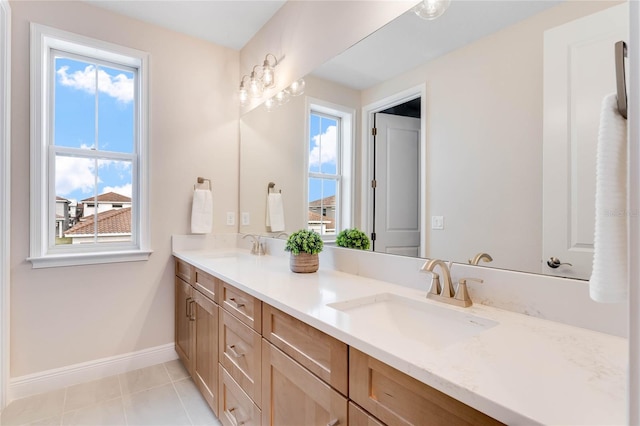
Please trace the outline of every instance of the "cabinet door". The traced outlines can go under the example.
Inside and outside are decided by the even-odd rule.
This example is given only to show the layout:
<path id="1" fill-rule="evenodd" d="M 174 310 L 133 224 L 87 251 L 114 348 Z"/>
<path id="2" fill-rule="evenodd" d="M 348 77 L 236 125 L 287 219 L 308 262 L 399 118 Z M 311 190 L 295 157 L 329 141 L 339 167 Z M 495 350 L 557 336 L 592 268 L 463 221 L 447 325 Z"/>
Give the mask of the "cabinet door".
<path id="1" fill-rule="evenodd" d="M 314 426 L 347 425 L 347 399 L 311 373 L 284 353 L 263 339 L 262 344 L 263 363 L 262 372 L 262 425 L 267 426 Z"/>
<path id="2" fill-rule="evenodd" d="M 192 377 L 196 385 L 200 390 L 205 399 L 216 415 L 218 414 L 218 398 L 217 398 L 218 386 L 218 308 L 214 303 L 199 292 L 195 290 L 193 292 L 195 303 L 193 307 L 195 320 L 195 352 Z"/>
<path id="3" fill-rule="evenodd" d="M 463 425 L 500 425 L 498 421 L 399 371 L 351 347 L 350 351 L 349 394 L 350 398 L 377 418 L 390 425 L 426 425 L 440 426 Z"/>
<path id="4" fill-rule="evenodd" d="M 186 369 L 192 374 L 193 372 L 193 365 L 194 342 L 193 335 L 194 331 L 193 310 L 193 290 L 191 286 L 176 275 L 175 280 L 175 348 Z"/>

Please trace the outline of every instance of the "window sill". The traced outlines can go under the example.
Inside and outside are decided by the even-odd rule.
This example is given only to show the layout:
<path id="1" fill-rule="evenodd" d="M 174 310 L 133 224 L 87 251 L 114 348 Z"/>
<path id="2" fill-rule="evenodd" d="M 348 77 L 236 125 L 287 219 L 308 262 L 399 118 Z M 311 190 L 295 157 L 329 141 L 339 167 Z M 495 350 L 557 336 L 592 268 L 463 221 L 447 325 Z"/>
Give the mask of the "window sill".
<path id="1" fill-rule="evenodd" d="M 103 252 L 99 253 L 70 254 L 58 255 L 51 255 L 40 257 L 32 257 L 26 259 L 32 263 L 32 269 L 60 267 L 100 264 L 141 261 L 146 261 L 152 253 L 152 251 L 134 250 L 136 251 L 121 251 L 110 253 Z"/>

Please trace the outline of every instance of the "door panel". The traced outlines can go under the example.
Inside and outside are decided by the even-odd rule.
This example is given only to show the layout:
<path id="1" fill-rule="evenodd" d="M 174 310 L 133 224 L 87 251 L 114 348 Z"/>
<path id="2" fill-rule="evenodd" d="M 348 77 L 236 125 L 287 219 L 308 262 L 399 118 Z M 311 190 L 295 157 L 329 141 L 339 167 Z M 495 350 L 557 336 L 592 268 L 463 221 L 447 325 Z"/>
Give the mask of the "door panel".
<path id="1" fill-rule="evenodd" d="M 374 224 L 376 236 L 374 251 L 395 254 L 399 254 L 417 257 L 420 252 L 420 136 L 420 119 L 380 113 L 375 114 L 377 133 L 375 140 L 375 176 L 376 184 L 375 193 Z"/>

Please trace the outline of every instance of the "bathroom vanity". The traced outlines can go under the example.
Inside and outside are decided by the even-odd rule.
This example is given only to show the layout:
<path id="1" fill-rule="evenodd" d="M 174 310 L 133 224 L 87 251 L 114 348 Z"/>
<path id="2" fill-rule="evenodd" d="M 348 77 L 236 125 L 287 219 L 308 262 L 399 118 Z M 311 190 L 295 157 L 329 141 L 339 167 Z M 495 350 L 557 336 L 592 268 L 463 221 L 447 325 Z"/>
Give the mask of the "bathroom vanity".
<path id="1" fill-rule="evenodd" d="M 469 308 L 453 307 L 425 299 L 428 283 L 426 274 L 424 291 L 324 268 L 313 274 L 293 274 L 288 267 L 288 258 L 281 255 L 256 256 L 241 248 L 183 249 L 173 247 L 176 260 L 176 349 L 208 402 L 224 424 L 424 424 L 426 418 L 430 424 L 625 424 L 626 339 L 477 304 Z"/>

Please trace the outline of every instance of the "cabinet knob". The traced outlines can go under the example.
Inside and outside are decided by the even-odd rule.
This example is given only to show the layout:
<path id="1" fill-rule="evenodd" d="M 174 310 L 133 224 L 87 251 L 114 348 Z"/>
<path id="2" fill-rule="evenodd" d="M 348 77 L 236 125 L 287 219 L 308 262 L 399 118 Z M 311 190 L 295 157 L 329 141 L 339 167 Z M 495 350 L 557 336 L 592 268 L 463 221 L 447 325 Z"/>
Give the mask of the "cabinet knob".
<path id="1" fill-rule="evenodd" d="M 331 421 L 327 423 L 327 426 L 336 426 L 340 423 L 339 419 L 335 419 L 331 420 Z"/>

